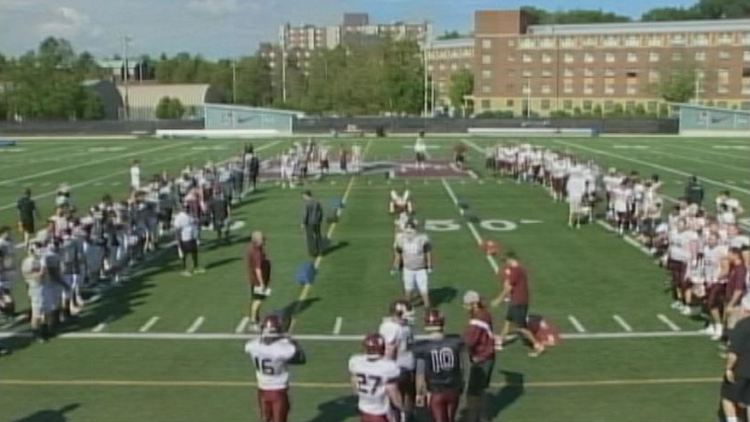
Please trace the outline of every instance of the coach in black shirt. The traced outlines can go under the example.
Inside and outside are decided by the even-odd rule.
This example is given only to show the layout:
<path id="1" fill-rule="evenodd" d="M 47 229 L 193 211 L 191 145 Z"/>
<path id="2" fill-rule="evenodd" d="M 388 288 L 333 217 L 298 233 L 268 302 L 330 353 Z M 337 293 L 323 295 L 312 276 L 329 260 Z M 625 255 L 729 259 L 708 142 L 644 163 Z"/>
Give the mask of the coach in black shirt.
<path id="1" fill-rule="evenodd" d="M 721 390 L 722 408 L 726 422 L 738 422 L 738 414 L 740 410 L 750 404 L 750 317 L 750 296 L 745 296 L 741 303 L 741 317 L 729 335 L 728 351 L 723 384 Z"/>
<path id="2" fill-rule="evenodd" d="M 309 255 L 314 258 L 323 254 L 323 241 L 321 232 L 321 228 L 323 217 L 323 212 L 321 204 L 313 197 L 311 192 L 308 190 L 303 192 L 304 206 L 302 217 L 302 226 L 305 230 L 306 234 L 306 241 Z"/>
<path id="3" fill-rule="evenodd" d="M 35 234 L 35 218 L 38 217 L 38 212 L 34 201 L 30 189 L 26 189 L 23 196 L 17 201 L 18 219 L 19 229 L 24 233 L 24 243 L 26 248 L 28 248 L 31 237 Z"/>

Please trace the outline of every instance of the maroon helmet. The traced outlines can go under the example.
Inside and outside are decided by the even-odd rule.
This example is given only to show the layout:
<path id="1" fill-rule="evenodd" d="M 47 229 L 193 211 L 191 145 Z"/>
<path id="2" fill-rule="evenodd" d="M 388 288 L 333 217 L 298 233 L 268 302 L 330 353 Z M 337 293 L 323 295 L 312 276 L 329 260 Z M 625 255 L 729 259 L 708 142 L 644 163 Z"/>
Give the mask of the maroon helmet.
<path id="1" fill-rule="evenodd" d="M 439 310 L 435 309 L 431 309 L 425 314 L 424 325 L 426 330 L 431 331 L 436 331 L 440 330 L 444 327 L 445 321 L 444 317 Z"/>
<path id="2" fill-rule="evenodd" d="M 369 334 L 364 338 L 362 345 L 366 355 L 369 357 L 379 357 L 384 356 L 385 352 L 385 340 L 381 335 L 377 334 Z"/>
<path id="3" fill-rule="evenodd" d="M 412 306 L 408 301 L 404 300 L 396 300 L 389 306 L 390 315 L 403 319 L 409 319 L 413 318 L 413 310 Z"/>
<path id="4" fill-rule="evenodd" d="M 269 315 L 264 318 L 260 327 L 261 337 L 269 338 L 273 338 L 278 337 L 282 334 L 282 323 L 280 318 L 276 315 Z"/>

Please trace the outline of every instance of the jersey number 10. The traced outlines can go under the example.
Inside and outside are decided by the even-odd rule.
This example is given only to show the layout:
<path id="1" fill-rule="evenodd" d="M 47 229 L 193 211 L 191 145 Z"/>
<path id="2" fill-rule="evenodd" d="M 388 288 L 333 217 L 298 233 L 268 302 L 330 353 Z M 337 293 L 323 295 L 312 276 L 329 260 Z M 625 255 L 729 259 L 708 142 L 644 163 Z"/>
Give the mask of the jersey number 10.
<path id="1" fill-rule="evenodd" d="M 439 350 L 431 350 L 431 358 L 432 368 L 434 373 L 440 373 L 444 371 L 452 371 L 455 366 L 455 356 L 453 352 L 450 348 L 443 348 Z"/>

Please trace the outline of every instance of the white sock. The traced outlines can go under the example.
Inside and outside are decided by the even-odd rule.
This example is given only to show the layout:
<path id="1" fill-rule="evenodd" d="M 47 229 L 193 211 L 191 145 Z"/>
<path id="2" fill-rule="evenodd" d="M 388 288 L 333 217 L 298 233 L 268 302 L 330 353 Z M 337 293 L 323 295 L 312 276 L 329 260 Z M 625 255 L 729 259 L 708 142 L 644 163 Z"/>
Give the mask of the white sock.
<path id="1" fill-rule="evenodd" d="M 739 422 L 738 417 L 735 416 L 731 417 L 727 416 L 729 417 L 726 417 L 726 422 Z"/>

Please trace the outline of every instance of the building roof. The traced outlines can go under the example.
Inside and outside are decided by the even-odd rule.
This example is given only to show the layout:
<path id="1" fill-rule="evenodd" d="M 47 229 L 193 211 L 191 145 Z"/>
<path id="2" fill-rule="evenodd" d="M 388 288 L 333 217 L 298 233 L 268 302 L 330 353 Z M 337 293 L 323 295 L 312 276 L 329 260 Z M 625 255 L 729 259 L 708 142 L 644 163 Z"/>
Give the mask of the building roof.
<path id="1" fill-rule="evenodd" d="M 437 40 L 431 41 L 429 47 L 432 48 L 451 48 L 474 47 L 474 38 L 470 38 L 459 38 L 453 39 Z"/>
<path id="2" fill-rule="evenodd" d="M 256 107 L 241 105 L 208 103 L 204 105 L 209 108 L 232 110 L 242 110 L 266 113 L 267 114 L 278 114 L 283 115 L 300 117 L 304 117 L 305 113 L 300 111 L 294 111 L 290 110 Z"/>
<path id="3" fill-rule="evenodd" d="M 178 98 L 184 107 L 195 106 L 201 106 L 205 104 L 207 100 L 207 96 L 210 86 L 207 84 L 128 84 L 128 103 L 131 108 L 143 107 L 146 108 L 155 108 L 163 97 Z M 122 84 L 118 84 L 117 88 L 121 95 L 125 98 L 125 86 Z"/>
<path id="4" fill-rule="evenodd" d="M 688 109 L 695 109 L 707 111 L 713 111 L 745 115 L 750 116 L 750 110 L 734 109 L 723 108 L 719 107 L 702 105 L 689 103 L 672 103 L 672 105 L 681 109 L 683 108 Z"/>
<path id="5" fill-rule="evenodd" d="M 725 19 L 723 20 L 702 20 L 682 21 L 648 22 L 609 23 L 593 24 L 571 24 L 549 25 L 530 25 L 526 32 L 531 35 L 578 35 L 593 34 L 668 33 L 701 32 L 717 32 L 750 31 L 750 19 Z"/>

